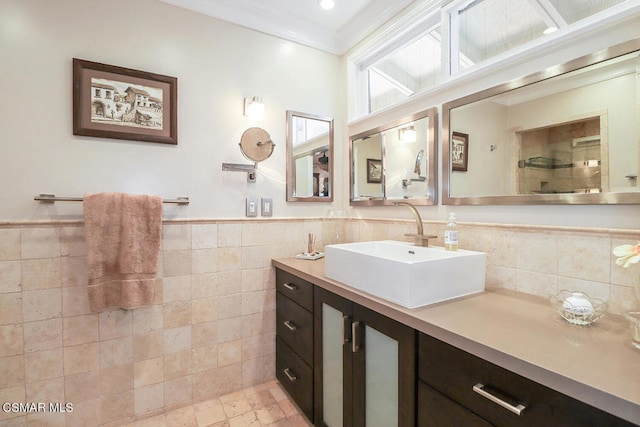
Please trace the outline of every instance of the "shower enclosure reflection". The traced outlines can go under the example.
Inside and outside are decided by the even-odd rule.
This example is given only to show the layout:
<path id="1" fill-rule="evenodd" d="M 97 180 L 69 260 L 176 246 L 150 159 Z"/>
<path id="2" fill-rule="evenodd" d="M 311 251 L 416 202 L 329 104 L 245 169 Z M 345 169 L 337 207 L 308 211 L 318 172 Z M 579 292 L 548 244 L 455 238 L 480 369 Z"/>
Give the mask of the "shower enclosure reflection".
<path id="1" fill-rule="evenodd" d="M 563 204 L 640 203 L 640 193 L 637 181 L 638 166 L 640 161 L 640 120 L 638 115 L 640 94 L 640 39 L 624 43 L 519 80 L 465 97 L 444 105 L 443 164 L 446 168 L 443 178 L 444 204 Z M 451 133 L 468 134 L 468 167 L 464 172 L 451 167 Z"/>

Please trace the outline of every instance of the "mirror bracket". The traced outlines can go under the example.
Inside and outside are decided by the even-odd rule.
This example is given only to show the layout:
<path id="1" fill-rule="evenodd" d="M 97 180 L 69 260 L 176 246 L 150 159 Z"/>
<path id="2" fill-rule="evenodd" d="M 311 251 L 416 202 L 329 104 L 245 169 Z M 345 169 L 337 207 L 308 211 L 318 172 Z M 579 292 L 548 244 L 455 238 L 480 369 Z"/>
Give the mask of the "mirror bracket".
<path id="1" fill-rule="evenodd" d="M 256 183 L 257 162 L 253 165 L 240 164 L 230 163 L 222 163 L 222 171 L 226 171 L 245 172 L 247 173 L 247 182 L 252 183 Z"/>

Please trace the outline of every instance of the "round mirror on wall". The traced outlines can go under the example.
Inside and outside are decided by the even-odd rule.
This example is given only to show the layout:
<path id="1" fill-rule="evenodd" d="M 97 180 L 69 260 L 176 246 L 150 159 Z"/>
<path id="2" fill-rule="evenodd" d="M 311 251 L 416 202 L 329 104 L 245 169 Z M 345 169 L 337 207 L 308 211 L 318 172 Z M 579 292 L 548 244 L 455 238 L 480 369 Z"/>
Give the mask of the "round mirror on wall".
<path id="1" fill-rule="evenodd" d="M 272 154 L 275 146 L 268 132 L 261 128 L 253 127 L 248 129 L 242 134 L 240 143 L 239 143 L 242 154 L 248 159 L 257 163 L 268 159 Z"/>
<path id="2" fill-rule="evenodd" d="M 222 163 L 222 170 L 226 171 L 247 172 L 247 182 L 256 183 L 256 171 L 258 162 L 268 159 L 272 154 L 275 146 L 268 132 L 261 128 L 253 127 L 246 130 L 242 135 L 239 145 L 242 153 L 246 158 L 255 163 L 250 165 L 245 164 L 227 163 Z"/>

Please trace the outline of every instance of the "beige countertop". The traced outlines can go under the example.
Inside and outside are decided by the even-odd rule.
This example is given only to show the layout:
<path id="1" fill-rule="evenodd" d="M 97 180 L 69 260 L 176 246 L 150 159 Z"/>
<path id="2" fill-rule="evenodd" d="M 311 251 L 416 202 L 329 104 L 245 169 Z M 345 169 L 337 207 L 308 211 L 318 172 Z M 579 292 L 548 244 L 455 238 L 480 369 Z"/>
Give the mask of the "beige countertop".
<path id="1" fill-rule="evenodd" d="M 273 259 L 273 265 L 391 318 L 546 386 L 629 421 L 640 425 L 640 351 L 632 348 L 630 328 L 625 319 L 619 316 L 609 315 L 587 327 L 570 325 L 556 313 L 545 299 L 507 291 L 490 291 L 414 309 L 409 309 L 376 297 L 325 277 L 324 260 L 310 261 L 291 258 Z"/>

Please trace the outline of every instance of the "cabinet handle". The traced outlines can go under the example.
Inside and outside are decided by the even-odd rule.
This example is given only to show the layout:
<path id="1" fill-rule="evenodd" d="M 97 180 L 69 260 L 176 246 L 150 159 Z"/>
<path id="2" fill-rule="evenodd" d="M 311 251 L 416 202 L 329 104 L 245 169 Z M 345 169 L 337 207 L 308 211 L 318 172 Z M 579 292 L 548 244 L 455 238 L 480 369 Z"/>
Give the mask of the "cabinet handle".
<path id="1" fill-rule="evenodd" d="M 351 329 L 352 335 L 352 352 L 355 353 L 360 349 L 360 340 L 359 340 L 357 331 L 360 325 L 360 322 L 354 322 Z"/>
<path id="2" fill-rule="evenodd" d="M 520 416 L 526 408 L 526 406 L 520 403 L 515 406 L 496 396 L 490 393 L 485 389 L 485 384 L 479 383 L 473 386 L 473 391 L 480 395 L 504 408 L 517 415 Z"/>
<path id="3" fill-rule="evenodd" d="M 348 344 L 351 340 L 350 330 L 349 326 L 350 320 L 349 316 L 343 316 L 342 319 L 342 329 L 343 345 Z"/>
<path id="4" fill-rule="evenodd" d="M 283 286 L 287 289 L 291 291 L 293 291 L 297 289 L 297 286 L 293 284 L 288 283 L 284 283 Z"/>
<path id="5" fill-rule="evenodd" d="M 285 368 L 283 371 L 284 373 L 291 382 L 296 382 L 298 378 L 297 377 L 296 375 L 292 373 L 292 372 L 289 368 Z"/>
<path id="6" fill-rule="evenodd" d="M 296 331 L 297 327 L 290 321 L 288 320 L 283 322 L 286 327 L 291 331 L 293 332 Z"/>

